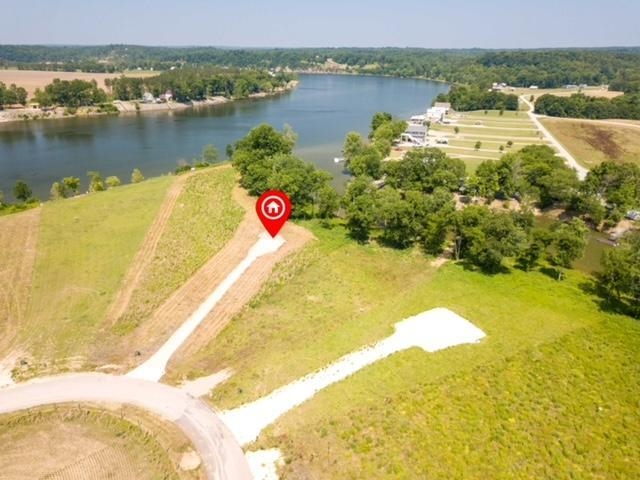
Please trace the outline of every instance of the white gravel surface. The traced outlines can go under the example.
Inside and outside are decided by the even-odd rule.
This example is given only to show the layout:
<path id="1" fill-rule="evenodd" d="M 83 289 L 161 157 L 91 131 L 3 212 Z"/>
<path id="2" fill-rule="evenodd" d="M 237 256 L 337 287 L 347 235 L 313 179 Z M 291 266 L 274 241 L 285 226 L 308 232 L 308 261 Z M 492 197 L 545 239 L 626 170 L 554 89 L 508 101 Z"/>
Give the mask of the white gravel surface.
<path id="1" fill-rule="evenodd" d="M 273 238 L 266 233 L 262 233 L 257 241 L 251 248 L 246 256 L 198 308 L 172 335 L 155 354 L 142 364 L 127 374 L 128 377 L 143 379 L 153 381 L 159 381 L 165 373 L 168 361 L 213 309 L 231 287 L 259 257 L 276 252 L 285 242 L 284 238 L 279 235 Z"/>
<path id="2" fill-rule="evenodd" d="M 232 375 L 232 369 L 225 369 L 208 376 L 185 382 L 180 385 L 180 389 L 195 397 L 201 397 L 208 394 L 209 392 L 219 384 L 229 379 Z"/>
<path id="3" fill-rule="evenodd" d="M 247 460 L 254 480 L 280 480 L 276 470 L 282 462 L 282 456 L 279 449 L 267 449 L 269 450 L 250 451 L 245 454 Z"/>
<path id="4" fill-rule="evenodd" d="M 419 347 L 426 351 L 431 352 L 461 344 L 477 342 L 485 336 L 484 332 L 450 310 L 443 308 L 436 308 L 409 318 L 395 324 L 395 333 L 377 343 L 345 356 L 321 370 L 306 376 L 289 384 L 254 402 L 221 413 L 221 418 L 233 433 L 240 444 L 245 445 L 255 440 L 263 429 L 277 420 L 280 416 L 311 398 L 320 390 L 349 376 L 361 369 L 396 352 L 414 347 Z"/>

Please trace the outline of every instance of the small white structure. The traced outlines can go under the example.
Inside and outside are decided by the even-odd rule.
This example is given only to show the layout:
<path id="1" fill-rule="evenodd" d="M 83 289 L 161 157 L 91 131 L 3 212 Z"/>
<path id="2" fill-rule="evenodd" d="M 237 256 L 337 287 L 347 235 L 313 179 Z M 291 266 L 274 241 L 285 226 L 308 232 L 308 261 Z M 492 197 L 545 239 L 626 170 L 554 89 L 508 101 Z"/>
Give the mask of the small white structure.
<path id="1" fill-rule="evenodd" d="M 143 94 L 142 101 L 144 103 L 154 103 L 155 101 L 155 97 L 150 92 L 146 92 Z"/>
<path id="2" fill-rule="evenodd" d="M 443 107 L 435 107 L 435 106 L 428 109 L 427 108 L 426 116 L 428 120 L 442 121 L 447 112 L 447 109 Z"/>
<path id="3" fill-rule="evenodd" d="M 410 117 L 410 122 L 416 124 L 421 124 L 426 120 L 426 116 L 423 114 L 419 115 L 415 115 Z"/>
<path id="4" fill-rule="evenodd" d="M 445 114 L 449 114 L 451 110 L 451 106 L 450 102 L 435 102 L 434 104 L 434 108 L 437 108 L 444 109 Z"/>

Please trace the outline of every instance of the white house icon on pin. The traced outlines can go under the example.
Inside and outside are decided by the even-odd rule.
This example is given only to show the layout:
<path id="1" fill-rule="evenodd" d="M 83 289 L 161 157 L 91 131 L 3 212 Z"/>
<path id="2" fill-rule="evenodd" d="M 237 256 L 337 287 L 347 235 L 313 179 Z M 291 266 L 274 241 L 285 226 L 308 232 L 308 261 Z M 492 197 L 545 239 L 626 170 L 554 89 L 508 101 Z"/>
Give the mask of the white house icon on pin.
<path id="1" fill-rule="evenodd" d="M 266 207 L 269 215 L 276 215 L 279 213 L 280 209 L 280 205 L 275 201 L 271 201 Z"/>

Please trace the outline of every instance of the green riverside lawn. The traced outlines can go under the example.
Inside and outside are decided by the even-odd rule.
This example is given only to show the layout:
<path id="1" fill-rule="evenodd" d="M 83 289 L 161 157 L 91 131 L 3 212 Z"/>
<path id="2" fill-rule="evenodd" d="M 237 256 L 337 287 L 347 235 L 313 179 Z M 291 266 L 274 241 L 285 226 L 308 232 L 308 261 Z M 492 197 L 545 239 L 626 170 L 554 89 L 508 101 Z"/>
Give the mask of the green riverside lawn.
<path id="1" fill-rule="evenodd" d="M 629 318 L 599 311 L 598 298 L 587 292 L 590 278 L 574 270 L 561 282 L 540 271 L 527 273 L 512 268 L 509 273 L 488 276 L 451 263 L 437 269 L 417 250 L 397 251 L 371 245 L 361 246 L 347 239 L 341 226 L 326 230 L 313 221 L 304 223 L 319 238 L 294 258 L 278 266 L 275 277 L 259 297 L 220 336 L 182 368 L 192 376 L 229 367 L 235 372 L 231 379 L 213 391 L 209 400 L 218 408 L 230 408 L 255 399 L 354 350 L 391 334 L 394 322 L 439 305 L 450 308 L 484 330 L 488 336 L 478 345 L 466 345 L 431 354 L 416 349 L 396 354 L 323 391 L 267 429 L 254 447 L 280 447 L 285 455 L 287 478 L 633 478 L 639 477 L 640 435 L 638 388 L 640 381 L 640 323 Z"/>

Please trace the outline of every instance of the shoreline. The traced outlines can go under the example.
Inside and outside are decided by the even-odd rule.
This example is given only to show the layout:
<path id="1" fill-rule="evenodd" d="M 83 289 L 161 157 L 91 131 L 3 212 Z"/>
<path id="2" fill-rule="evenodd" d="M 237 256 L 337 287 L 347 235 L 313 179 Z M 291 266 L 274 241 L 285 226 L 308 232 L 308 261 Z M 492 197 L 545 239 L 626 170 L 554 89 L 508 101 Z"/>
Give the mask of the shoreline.
<path id="1" fill-rule="evenodd" d="M 300 80 L 291 80 L 286 86 L 277 88 L 271 92 L 260 92 L 251 94 L 245 98 L 229 98 L 221 96 L 209 97 L 203 100 L 195 100 L 188 103 L 175 102 L 155 103 L 143 103 L 139 101 L 129 101 L 115 100 L 109 103 L 118 111 L 101 111 L 99 106 L 78 107 L 74 113 L 69 113 L 68 107 L 56 107 L 44 109 L 37 107 L 29 107 L 0 110 L 0 124 L 13 122 L 67 118 L 90 117 L 136 113 L 155 112 L 167 112 L 192 108 L 199 108 L 226 104 L 240 100 L 266 98 L 278 96 L 290 92 L 298 86 Z"/>

